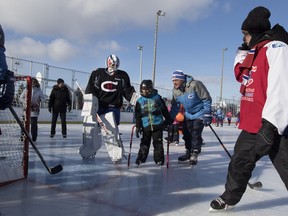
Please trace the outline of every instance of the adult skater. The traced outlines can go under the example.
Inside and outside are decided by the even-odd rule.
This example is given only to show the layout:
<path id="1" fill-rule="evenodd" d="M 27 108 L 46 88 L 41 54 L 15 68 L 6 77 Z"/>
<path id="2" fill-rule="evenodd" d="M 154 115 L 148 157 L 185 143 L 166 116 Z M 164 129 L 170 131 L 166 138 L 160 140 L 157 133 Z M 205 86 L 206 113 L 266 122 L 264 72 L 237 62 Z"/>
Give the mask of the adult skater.
<path id="1" fill-rule="evenodd" d="M 55 134 L 56 125 L 58 116 L 60 115 L 61 123 L 61 127 L 63 138 L 67 138 L 67 128 L 66 117 L 66 113 L 71 111 L 71 101 L 69 89 L 65 86 L 64 81 L 62 78 L 58 78 L 60 79 L 57 79 L 57 85 L 54 85 L 49 97 L 48 111 L 51 113 L 52 112 L 51 130 L 50 134 L 50 138 L 53 138 Z"/>
<path id="2" fill-rule="evenodd" d="M 225 210 L 233 207 L 240 201 L 246 189 L 247 185 L 257 161 L 265 155 L 269 155 L 269 157 L 288 190 L 288 128 L 288 111 L 287 107 L 288 101 L 288 66 L 287 62 L 288 56 L 288 34 L 283 27 L 277 24 L 271 29 L 271 25 L 269 20 L 270 12 L 267 8 L 260 6 L 250 11 L 243 23 L 241 29 L 244 36 L 244 43 L 239 49 L 236 55 L 234 66 L 235 77 L 241 84 L 240 92 L 242 93 L 241 104 L 241 112 L 239 128 L 242 129 L 236 142 L 234 149 L 234 153 L 229 164 L 224 193 L 219 197 L 211 202 L 210 207 L 210 211 L 216 211 Z"/>
<path id="3" fill-rule="evenodd" d="M 198 156 L 201 152 L 202 142 L 202 133 L 204 126 L 208 126 L 212 122 L 211 107 L 212 100 L 210 95 L 208 91 L 202 82 L 194 79 L 193 77 L 185 74 L 181 70 L 177 70 L 173 72 L 172 79 L 174 87 L 173 90 L 173 95 L 171 103 L 171 108 L 170 113 L 173 120 L 179 111 L 181 103 L 185 111 L 185 117 L 183 123 L 183 139 L 185 142 L 186 154 L 178 158 L 179 163 L 187 162 L 189 161 L 192 165 L 196 165 L 198 161 Z"/>

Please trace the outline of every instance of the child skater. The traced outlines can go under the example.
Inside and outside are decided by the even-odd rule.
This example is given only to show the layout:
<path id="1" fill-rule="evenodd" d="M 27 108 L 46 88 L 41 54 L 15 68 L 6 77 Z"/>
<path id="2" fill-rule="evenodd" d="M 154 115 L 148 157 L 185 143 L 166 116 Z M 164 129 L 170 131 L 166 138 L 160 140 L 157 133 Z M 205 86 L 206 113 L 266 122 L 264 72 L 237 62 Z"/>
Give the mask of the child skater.
<path id="1" fill-rule="evenodd" d="M 138 156 L 135 163 L 139 166 L 140 164 L 145 163 L 148 155 L 151 142 L 151 138 L 153 140 L 154 154 L 154 160 L 157 165 L 162 166 L 164 163 L 163 133 L 164 128 L 170 125 L 173 121 L 171 118 L 164 100 L 159 94 L 157 90 L 153 88 L 152 80 L 142 80 L 140 87 L 140 91 L 141 97 L 137 101 L 135 109 L 136 127 L 136 137 L 139 138 L 139 134 L 142 134 L 142 136 L 140 144 L 140 148 L 138 152 Z M 164 121 L 163 116 L 165 119 Z"/>

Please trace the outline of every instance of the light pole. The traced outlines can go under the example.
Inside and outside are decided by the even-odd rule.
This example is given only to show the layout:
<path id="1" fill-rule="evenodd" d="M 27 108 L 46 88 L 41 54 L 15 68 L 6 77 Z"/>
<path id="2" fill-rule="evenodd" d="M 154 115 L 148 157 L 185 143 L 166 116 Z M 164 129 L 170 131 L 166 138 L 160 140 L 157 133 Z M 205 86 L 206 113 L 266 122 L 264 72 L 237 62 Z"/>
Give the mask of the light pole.
<path id="1" fill-rule="evenodd" d="M 156 18 L 155 31 L 154 46 L 154 59 L 153 66 L 152 77 L 152 81 L 155 87 L 155 77 L 156 63 L 156 59 L 157 45 L 158 29 L 158 22 L 159 16 L 165 16 L 166 14 L 167 13 L 160 11 L 162 10 L 158 10 L 158 12 L 156 14 Z"/>
<path id="2" fill-rule="evenodd" d="M 222 99 L 222 95 L 223 83 L 223 79 L 224 65 L 224 52 L 228 50 L 228 48 L 223 48 L 222 51 L 222 67 L 221 74 L 220 89 L 220 99 L 219 103 L 221 104 Z"/>
<path id="3" fill-rule="evenodd" d="M 143 45 L 138 45 L 137 49 L 140 51 L 140 73 L 139 84 L 141 84 L 142 80 L 142 69 L 143 55 Z"/>

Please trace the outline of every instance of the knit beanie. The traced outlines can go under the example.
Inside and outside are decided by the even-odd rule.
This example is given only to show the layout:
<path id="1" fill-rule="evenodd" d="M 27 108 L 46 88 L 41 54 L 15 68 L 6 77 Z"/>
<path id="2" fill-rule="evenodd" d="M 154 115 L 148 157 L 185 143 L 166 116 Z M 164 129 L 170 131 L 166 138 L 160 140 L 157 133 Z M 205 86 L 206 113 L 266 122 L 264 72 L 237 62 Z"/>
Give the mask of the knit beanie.
<path id="1" fill-rule="evenodd" d="M 269 19 L 271 14 L 269 10 L 266 8 L 262 6 L 259 6 L 250 11 L 248 15 L 242 24 L 241 30 L 244 30 L 249 32 L 250 33 L 261 33 L 271 29 L 271 25 Z"/>
<path id="2" fill-rule="evenodd" d="M 184 75 L 183 71 L 179 70 L 177 70 L 173 72 L 172 77 L 172 81 L 175 80 L 185 80 L 185 73 Z"/>
<path id="3" fill-rule="evenodd" d="M 57 84 L 64 83 L 64 80 L 60 78 L 58 79 L 57 80 Z"/>

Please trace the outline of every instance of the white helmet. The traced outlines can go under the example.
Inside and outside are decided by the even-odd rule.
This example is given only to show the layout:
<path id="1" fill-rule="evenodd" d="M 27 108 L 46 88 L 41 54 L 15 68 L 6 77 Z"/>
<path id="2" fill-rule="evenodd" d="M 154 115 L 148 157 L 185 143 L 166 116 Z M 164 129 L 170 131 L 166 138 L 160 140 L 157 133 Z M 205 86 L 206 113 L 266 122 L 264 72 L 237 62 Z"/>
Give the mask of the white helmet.
<path id="1" fill-rule="evenodd" d="M 120 61 L 118 57 L 116 55 L 112 54 L 113 55 L 109 55 L 107 58 L 105 64 L 106 62 L 106 67 L 108 71 L 108 73 L 112 75 L 116 72 L 120 65 Z"/>

